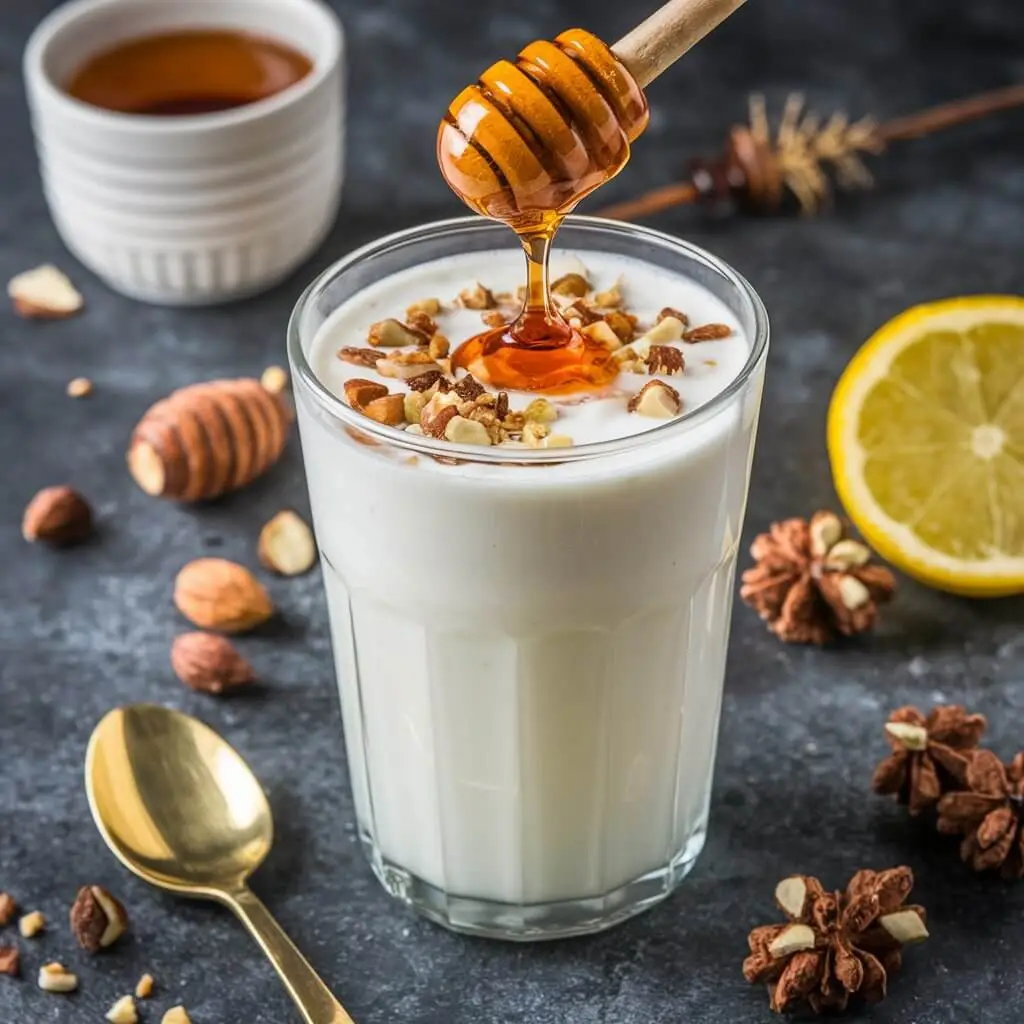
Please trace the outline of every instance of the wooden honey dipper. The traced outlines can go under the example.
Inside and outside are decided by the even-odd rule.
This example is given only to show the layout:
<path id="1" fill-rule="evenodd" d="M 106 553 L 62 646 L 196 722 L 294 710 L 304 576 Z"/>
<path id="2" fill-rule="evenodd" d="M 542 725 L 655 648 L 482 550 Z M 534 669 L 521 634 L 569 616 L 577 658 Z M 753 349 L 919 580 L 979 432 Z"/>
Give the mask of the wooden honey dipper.
<path id="1" fill-rule="evenodd" d="M 606 388 L 620 372 L 609 348 L 567 323 L 550 297 L 547 268 L 551 242 L 563 217 L 584 197 L 619 172 L 629 159 L 630 145 L 648 125 L 648 110 L 643 88 L 745 1 L 741 0 L 671 0 L 611 48 L 583 29 L 565 31 L 552 42 L 538 41 L 523 48 L 515 62 L 499 61 L 454 99 L 438 131 L 438 160 L 447 183 L 474 211 L 507 223 L 518 235 L 528 258 L 525 305 L 514 323 L 467 339 L 453 354 L 451 363 L 499 389 L 559 393 Z"/>
<path id="2" fill-rule="evenodd" d="M 672 0 L 611 47 L 581 28 L 565 31 L 552 42 L 538 41 L 523 48 L 515 62 L 499 60 L 454 99 L 438 132 L 438 158 L 444 177 L 453 190 L 475 211 L 507 222 L 522 235 L 568 213 L 579 200 L 620 171 L 628 160 L 630 143 L 647 127 L 648 111 L 643 89 L 745 1 L 741 0 Z"/>

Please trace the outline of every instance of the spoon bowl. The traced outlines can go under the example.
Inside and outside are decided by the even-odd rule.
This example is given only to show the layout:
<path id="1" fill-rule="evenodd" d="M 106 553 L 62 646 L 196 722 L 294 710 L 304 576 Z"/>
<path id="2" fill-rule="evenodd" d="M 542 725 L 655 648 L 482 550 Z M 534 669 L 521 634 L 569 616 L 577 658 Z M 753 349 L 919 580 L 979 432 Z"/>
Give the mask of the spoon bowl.
<path id="1" fill-rule="evenodd" d="M 125 866 L 152 884 L 180 893 L 217 898 L 220 891 L 237 889 L 265 858 L 272 844 L 273 826 L 270 806 L 257 780 L 239 754 L 213 730 L 190 716 L 157 705 L 135 705 L 110 711 L 98 725 L 90 741 L 86 758 L 87 789 L 92 813 L 105 840 Z"/>
<path id="2" fill-rule="evenodd" d="M 270 851 L 273 838 L 272 812 L 261 786 L 241 756 L 211 728 L 183 713 L 155 705 L 133 705 L 109 711 L 93 732 L 86 755 L 86 786 L 91 811 L 104 840 L 123 864 L 146 881 L 179 894 L 215 900 L 230 907 L 256 939 L 280 975 L 307 1024 L 354 1024 L 350 1017 L 245 882 Z"/>

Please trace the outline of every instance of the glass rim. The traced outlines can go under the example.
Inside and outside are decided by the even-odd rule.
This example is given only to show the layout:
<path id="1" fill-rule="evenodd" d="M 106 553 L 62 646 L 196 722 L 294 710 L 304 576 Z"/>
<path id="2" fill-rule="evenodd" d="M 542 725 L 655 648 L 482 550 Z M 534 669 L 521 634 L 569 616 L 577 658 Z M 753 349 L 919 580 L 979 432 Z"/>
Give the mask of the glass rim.
<path id="1" fill-rule="evenodd" d="M 587 228 L 602 234 L 647 238 L 714 269 L 735 287 L 754 319 L 754 338 L 745 364 L 729 384 L 709 401 L 688 413 L 643 431 L 620 438 L 552 449 L 504 449 L 499 446 L 458 445 L 377 423 L 350 407 L 319 380 L 303 349 L 299 324 L 311 302 L 335 279 L 355 265 L 390 249 L 430 238 L 488 231 L 509 232 L 505 224 L 475 215 L 433 221 L 391 233 L 363 245 L 332 263 L 315 277 L 299 297 L 290 316 L 287 329 L 287 351 L 297 383 L 330 415 L 383 443 L 413 453 L 469 462 L 499 464 L 543 464 L 576 462 L 625 452 L 687 433 L 717 415 L 740 392 L 766 358 L 770 331 L 768 315 L 761 298 L 746 279 L 727 263 L 702 248 L 664 232 L 644 226 L 592 216 L 569 216 L 563 226 Z"/>

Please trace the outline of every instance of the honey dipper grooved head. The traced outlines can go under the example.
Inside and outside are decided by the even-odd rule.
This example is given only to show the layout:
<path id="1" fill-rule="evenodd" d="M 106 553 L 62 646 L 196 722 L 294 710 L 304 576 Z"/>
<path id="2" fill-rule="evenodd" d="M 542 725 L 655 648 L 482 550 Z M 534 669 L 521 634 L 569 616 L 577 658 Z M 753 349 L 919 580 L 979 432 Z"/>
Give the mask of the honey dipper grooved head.
<path id="1" fill-rule="evenodd" d="M 589 33 L 575 28 L 559 35 L 553 42 L 537 41 L 524 48 L 514 62 L 499 60 L 454 99 L 438 133 L 438 160 L 447 183 L 472 209 L 520 227 L 543 222 L 545 215 L 568 213 L 580 199 L 622 169 L 628 159 L 630 143 L 645 129 L 648 118 L 647 103 L 639 86 L 608 46 Z"/>

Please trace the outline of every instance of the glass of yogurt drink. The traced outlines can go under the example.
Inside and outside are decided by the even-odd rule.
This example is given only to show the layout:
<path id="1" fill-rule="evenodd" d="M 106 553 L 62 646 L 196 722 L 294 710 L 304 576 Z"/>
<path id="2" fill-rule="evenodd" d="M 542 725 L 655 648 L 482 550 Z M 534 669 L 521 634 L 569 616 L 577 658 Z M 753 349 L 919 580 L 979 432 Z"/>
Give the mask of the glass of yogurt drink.
<path id="1" fill-rule="evenodd" d="M 739 544 L 768 342 L 767 316 L 757 295 L 735 270 L 696 247 L 647 228 L 581 217 L 565 221 L 551 267 L 565 293 L 587 286 L 586 296 L 560 295 L 569 317 L 615 325 L 631 344 L 588 322 L 624 369 L 607 388 L 558 394 L 480 390 L 443 352 L 516 312 L 523 257 L 504 226 L 475 217 L 427 225 L 368 244 L 327 269 L 302 295 L 289 326 L 289 350 L 314 523 L 322 558 L 358 831 L 373 869 L 388 892 L 451 929 L 506 939 L 548 938 L 598 931 L 664 899 L 687 874 L 704 844 Z M 410 324 L 404 338 L 389 320 Z"/>

